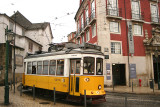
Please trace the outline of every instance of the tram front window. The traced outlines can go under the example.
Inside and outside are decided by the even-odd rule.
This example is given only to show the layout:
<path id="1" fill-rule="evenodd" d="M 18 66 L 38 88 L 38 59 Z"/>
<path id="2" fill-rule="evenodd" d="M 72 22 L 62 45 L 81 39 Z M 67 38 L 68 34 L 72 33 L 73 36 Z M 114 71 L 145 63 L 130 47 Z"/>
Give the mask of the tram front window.
<path id="1" fill-rule="evenodd" d="M 94 68 L 95 64 L 95 59 L 92 57 L 84 57 L 84 70 L 83 74 L 90 75 L 94 75 L 94 71 L 95 67 Z"/>
<path id="2" fill-rule="evenodd" d="M 96 61 L 96 75 L 102 75 L 103 73 L 103 59 L 101 58 L 97 58 Z"/>

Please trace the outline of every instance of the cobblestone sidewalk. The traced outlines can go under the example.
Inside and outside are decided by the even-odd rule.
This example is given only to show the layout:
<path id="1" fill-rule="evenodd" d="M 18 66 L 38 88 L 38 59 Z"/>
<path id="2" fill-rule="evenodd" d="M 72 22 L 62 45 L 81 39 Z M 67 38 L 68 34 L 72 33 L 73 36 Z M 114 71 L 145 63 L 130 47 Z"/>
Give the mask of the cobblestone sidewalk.
<path id="1" fill-rule="evenodd" d="M 36 98 L 34 101 L 32 96 L 27 96 L 29 95 L 24 94 L 21 96 L 20 97 L 20 93 L 17 89 L 18 83 L 16 86 L 16 90 L 14 94 L 13 90 L 14 89 L 10 90 L 9 95 L 9 100 L 10 104 L 8 105 L 4 105 L 4 86 L 0 86 L 0 107 L 53 107 L 53 106 L 56 107 L 75 107 L 72 105 L 57 103 L 57 101 L 55 106 L 54 105 L 52 101 L 48 101 L 47 99 L 47 101 L 42 99 Z M 44 103 L 47 102 L 47 104 L 41 104 L 39 103 Z M 77 105 L 76 107 L 78 107 Z"/>

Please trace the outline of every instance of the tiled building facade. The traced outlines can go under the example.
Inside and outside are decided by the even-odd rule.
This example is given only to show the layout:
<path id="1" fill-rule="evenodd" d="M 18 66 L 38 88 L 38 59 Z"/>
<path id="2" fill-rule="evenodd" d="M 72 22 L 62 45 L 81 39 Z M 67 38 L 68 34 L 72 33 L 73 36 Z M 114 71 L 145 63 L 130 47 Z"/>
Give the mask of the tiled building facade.
<path id="1" fill-rule="evenodd" d="M 157 66 L 156 62 L 158 58 L 155 57 L 156 54 L 159 54 L 160 45 L 159 36 L 159 28 L 160 22 L 159 18 L 160 12 L 160 4 L 158 0 L 80 0 L 80 5 L 78 10 L 75 16 L 75 20 L 77 25 L 76 38 L 79 43 L 86 42 L 99 45 L 102 47 L 102 51 L 105 55 L 104 65 L 103 69 L 105 77 L 105 84 L 110 85 L 114 84 L 117 85 L 129 85 L 133 80 L 133 84 L 139 86 L 139 80 L 142 80 L 142 86 L 149 86 L 149 79 L 154 79 L 155 83 L 157 83 L 158 76 L 157 72 Z M 158 63 L 160 65 L 159 60 Z"/>

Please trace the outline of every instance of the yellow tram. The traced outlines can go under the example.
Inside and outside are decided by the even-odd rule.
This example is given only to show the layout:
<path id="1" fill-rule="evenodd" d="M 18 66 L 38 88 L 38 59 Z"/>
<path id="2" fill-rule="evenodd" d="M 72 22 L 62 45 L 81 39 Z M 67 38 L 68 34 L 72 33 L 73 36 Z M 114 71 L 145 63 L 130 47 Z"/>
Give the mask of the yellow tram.
<path id="1" fill-rule="evenodd" d="M 52 45 L 49 49 L 49 52 L 45 53 L 31 55 L 27 56 L 24 60 L 25 68 L 25 72 L 23 78 L 22 83 L 24 87 L 33 87 L 34 84 L 36 88 L 41 89 L 52 90 L 55 88 L 56 92 L 60 92 L 67 95 L 69 99 L 69 97 L 78 97 L 82 99 L 83 99 L 84 95 L 84 90 L 86 90 L 86 96 L 88 100 L 92 101 L 92 103 L 103 102 L 105 102 L 105 96 L 104 85 L 103 66 L 103 62 L 104 56 L 101 51 L 100 52 L 101 47 L 94 45 L 86 43 L 79 45 L 71 43 L 66 43 L 64 44 L 56 44 Z"/>

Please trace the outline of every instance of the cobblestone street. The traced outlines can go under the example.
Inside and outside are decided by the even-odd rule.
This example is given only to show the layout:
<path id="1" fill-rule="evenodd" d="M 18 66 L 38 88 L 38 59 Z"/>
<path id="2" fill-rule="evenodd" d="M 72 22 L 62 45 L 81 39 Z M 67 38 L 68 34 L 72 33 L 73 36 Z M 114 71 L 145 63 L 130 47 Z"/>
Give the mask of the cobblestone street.
<path id="1" fill-rule="evenodd" d="M 55 105 L 53 104 L 54 102 L 50 100 L 41 99 L 36 97 L 35 101 L 34 99 L 33 101 L 33 97 L 26 94 L 22 94 L 22 96 L 20 96 L 20 92 L 17 89 L 18 83 L 16 86 L 16 90 L 14 94 L 13 89 L 11 90 L 10 88 L 9 96 L 9 100 L 10 104 L 8 105 L 4 105 L 4 86 L 0 86 L 0 107 L 52 107 Z M 55 107 L 75 107 L 74 105 L 72 105 L 65 103 L 59 103 L 57 101 Z M 78 106 L 77 104 L 76 107 L 79 107 Z"/>

